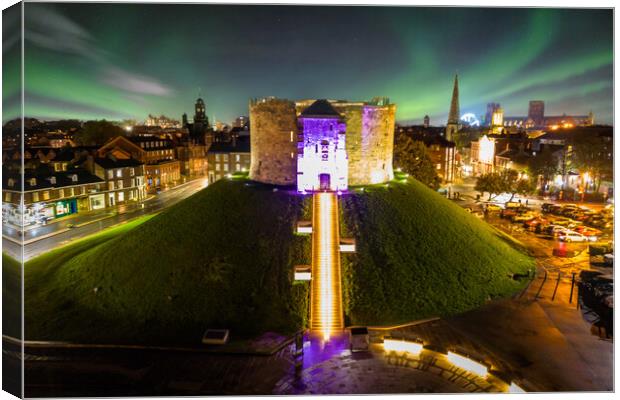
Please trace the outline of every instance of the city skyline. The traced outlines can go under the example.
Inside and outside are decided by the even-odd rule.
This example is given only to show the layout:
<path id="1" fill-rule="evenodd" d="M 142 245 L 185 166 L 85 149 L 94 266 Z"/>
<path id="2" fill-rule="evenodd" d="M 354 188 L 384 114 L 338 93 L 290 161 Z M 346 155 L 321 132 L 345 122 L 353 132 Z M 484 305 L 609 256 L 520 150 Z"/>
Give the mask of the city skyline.
<path id="1" fill-rule="evenodd" d="M 164 114 L 178 120 L 183 112 L 192 115 L 194 99 L 200 94 L 206 101 L 208 118 L 229 122 L 239 115 L 246 115 L 250 98 L 272 96 L 287 98 L 347 98 L 355 101 L 385 95 L 398 104 L 397 121 L 420 123 L 427 113 L 435 126 L 446 123 L 454 74 L 459 73 L 461 112 L 483 115 L 488 102 L 500 102 L 507 115 L 527 115 L 528 100 L 545 100 L 545 114 L 586 114 L 592 110 L 597 123 L 612 124 L 612 14 L 610 10 L 508 9 L 469 8 L 249 6 L 113 4 L 30 4 L 25 5 L 25 116 L 43 119 L 73 118 L 86 119 L 144 119 L 149 114 Z M 18 116 L 19 85 L 4 85 L 5 108 L 4 121 Z M 19 72 L 19 63 L 13 62 L 5 73 L 5 82 Z M 20 41 L 16 39 L 2 51 L 10 55 Z"/>

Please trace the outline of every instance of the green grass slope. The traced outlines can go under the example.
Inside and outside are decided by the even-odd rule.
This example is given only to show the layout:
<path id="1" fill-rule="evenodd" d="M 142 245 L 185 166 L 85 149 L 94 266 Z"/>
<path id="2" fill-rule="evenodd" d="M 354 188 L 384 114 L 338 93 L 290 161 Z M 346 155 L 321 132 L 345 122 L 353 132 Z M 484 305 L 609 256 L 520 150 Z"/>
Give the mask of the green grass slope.
<path id="1" fill-rule="evenodd" d="M 97 343 L 198 344 L 205 328 L 230 328 L 234 339 L 251 337 L 266 331 L 291 332 L 307 325 L 309 285 L 292 281 L 292 265 L 311 262 L 310 237 L 294 234 L 297 219 L 311 219 L 310 199 L 238 178 L 223 180 L 153 217 L 142 218 L 60 248 L 29 261 L 25 267 L 25 337 L 30 340 L 59 340 Z M 432 316 L 449 315 L 477 307 L 488 299 L 513 293 L 526 283 L 512 279 L 513 274 L 526 274 L 533 266 L 532 260 L 512 247 L 489 226 L 417 182 L 413 181 L 353 190 L 341 200 L 343 234 L 357 239 L 357 254 L 343 256 L 343 282 L 346 316 L 349 324 L 391 324 Z"/>
<path id="2" fill-rule="evenodd" d="M 281 191 L 273 192 L 272 187 L 240 181 L 222 180 L 153 218 L 113 237 L 90 246 L 64 248 L 43 260 L 39 257 L 26 265 L 26 338 L 31 339 L 47 339 L 89 342 L 158 343 L 199 343 L 205 327 L 230 328 L 236 338 L 271 330 L 288 332 L 301 328 L 306 317 L 308 284 L 292 284 L 292 265 L 297 262 L 295 252 L 302 258 L 307 252 L 308 239 L 294 235 L 294 227 L 304 208 L 304 200 Z"/>
<path id="3" fill-rule="evenodd" d="M 18 261 L 3 253 L 2 256 L 2 319 L 3 335 L 8 335 L 17 338 L 21 338 L 21 312 L 22 308 L 21 297 L 21 265 Z"/>
<path id="4" fill-rule="evenodd" d="M 426 317 L 450 315 L 477 307 L 489 299 L 508 295 L 523 287 L 527 280 L 513 280 L 513 274 L 525 274 L 535 266 L 531 258 L 512 247 L 490 226 L 411 178 L 408 183 L 392 183 L 386 185 L 369 187 L 362 191 L 356 190 L 342 199 L 343 233 L 355 237 L 357 242 L 357 254 L 343 256 L 344 298 L 348 322 L 352 324 L 387 324 L 400 323 Z"/>

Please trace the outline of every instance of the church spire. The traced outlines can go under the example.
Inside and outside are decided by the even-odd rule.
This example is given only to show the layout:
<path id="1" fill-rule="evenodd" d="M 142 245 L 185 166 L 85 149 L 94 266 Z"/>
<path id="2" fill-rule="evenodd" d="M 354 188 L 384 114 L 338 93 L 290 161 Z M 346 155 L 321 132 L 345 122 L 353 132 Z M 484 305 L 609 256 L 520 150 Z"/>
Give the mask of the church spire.
<path id="1" fill-rule="evenodd" d="M 459 128 L 460 113 L 459 106 L 459 99 L 458 78 L 458 74 L 455 74 L 453 91 L 452 96 L 449 114 L 447 123 L 446 128 L 445 136 L 447 140 L 452 141 L 453 139 L 453 135 L 458 132 Z"/>
<path id="2" fill-rule="evenodd" d="M 459 107 L 459 98 L 458 79 L 458 75 L 455 75 L 454 84 L 449 114 L 448 119 L 448 124 L 459 124 L 459 116 L 460 112 Z"/>

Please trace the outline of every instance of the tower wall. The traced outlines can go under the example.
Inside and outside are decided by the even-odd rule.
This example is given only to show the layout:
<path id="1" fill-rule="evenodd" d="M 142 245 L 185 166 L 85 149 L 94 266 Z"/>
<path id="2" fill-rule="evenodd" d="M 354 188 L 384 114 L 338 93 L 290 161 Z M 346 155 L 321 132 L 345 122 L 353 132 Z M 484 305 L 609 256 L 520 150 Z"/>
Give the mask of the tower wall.
<path id="1" fill-rule="evenodd" d="M 355 103 L 344 104 L 334 103 L 334 107 L 343 114 L 347 125 L 346 140 L 346 149 L 349 163 L 349 185 L 363 185 L 386 182 L 393 179 L 393 149 L 396 105 L 392 104 L 380 106 Z"/>
<path id="2" fill-rule="evenodd" d="M 295 108 L 295 103 L 287 100 L 271 98 L 250 102 L 251 163 L 249 175 L 250 179 L 266 183 L 281 185 L 295 185 L 297 178 L 297 150 L 298 132 Z"/>

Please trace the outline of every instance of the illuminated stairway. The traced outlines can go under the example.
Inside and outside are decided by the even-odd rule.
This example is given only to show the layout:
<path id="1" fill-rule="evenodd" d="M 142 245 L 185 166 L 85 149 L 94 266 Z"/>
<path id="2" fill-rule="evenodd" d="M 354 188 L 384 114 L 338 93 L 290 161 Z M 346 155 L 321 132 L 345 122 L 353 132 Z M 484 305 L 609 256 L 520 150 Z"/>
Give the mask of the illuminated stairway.
<path id="1" fill-rule="evenodd" d="M 321 332 L 325 339 L 329 339 L 330 335 L 344 329 L 342 302 L 340 256 L 339 247 L 339 222 L 337 194 L 325 192 L 313 194 L 312 272 L 311 295 L 311 316 L 310 327 L 312 331 Z"/>

